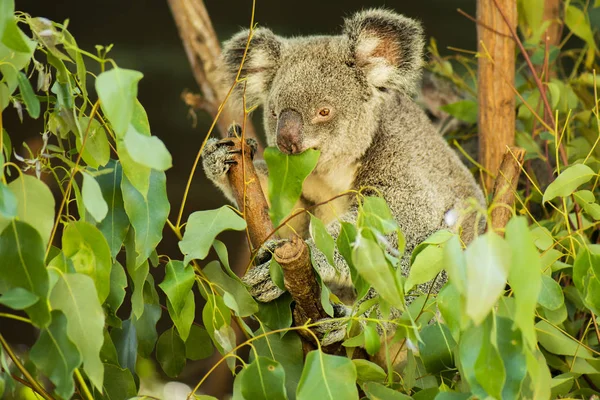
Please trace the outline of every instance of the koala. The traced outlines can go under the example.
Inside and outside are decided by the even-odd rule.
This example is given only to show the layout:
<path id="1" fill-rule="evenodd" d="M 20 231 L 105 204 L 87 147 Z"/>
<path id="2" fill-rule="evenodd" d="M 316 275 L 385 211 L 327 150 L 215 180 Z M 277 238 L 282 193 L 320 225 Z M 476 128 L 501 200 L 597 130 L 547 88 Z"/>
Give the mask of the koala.
<path id="1" fill-rule="evenodd" d="M 301 198 L 297 206 L 305 208 L 324 202 L 344 192 L 368 188 L 362 193 L 383 195 L 406 239 L 406 249 L 399 266 L 404 274 L 409 272 L 411 251 L 432 233 L 443 228 L 461 232 L 462 241 L 469 242 L 483 227 L 471 203 L 485 208 L 485 199 L 474 178 L 429 120 L 426 114 L 412 99 L 420 82 L 424 46 L 423 31 L 419 22 L 385 9 L 371 9 L 359 12 L 345 20 L 340 35 L 284 38 L 265 28 L 254 30 L 241 73 L 244 83 L 236 86 L 234 94 L 239 100 L 244 93 L 249 106 L 262 105 L 267 142 L 286 154 L 298 154 L 308 149 L 319 149 L 320 156 L 317 166 L 304 183 Z M 341 300 L 354 301 L 349 269 L 342 257 L 336 253 L 336 268 L 331 267 L 307 234 L 308 222 L 304 220 L 296 223 L 292 230 L 303 235 L 310 248 L 314 266 L 325 283 Z M 213 139 L 206 146 L 203 156 L 203 167 L 208 177 L 233 201 L 226 176 L 232 158 L 226 142 Z M 263 302 L 272 301 L 283 293 L 271 280 L 269 274 L 270 251 L 274 249 L 274 243 L 268 243 L 260 254 L 258 265 L 250 270 L 243 279 L 256 299 Z M 355 196 L 344 196 L 310 211 L 325 222 L 334 239 L 339 235 L 341 221 L 355 222 L 359 211 Z M 243 30 L 224 43 L 222 69 L 225 80 L 232 85 L 243 58 L 249 31 Z M 265 191 L 267 171 L 264 161 L 256 160 L 255 165 Z M 337 335 L 329 335 L 329 342 L 343 339 L 345 331 L 341 328 Z M 337 307 L 335 316 L 347 312 Z"/>

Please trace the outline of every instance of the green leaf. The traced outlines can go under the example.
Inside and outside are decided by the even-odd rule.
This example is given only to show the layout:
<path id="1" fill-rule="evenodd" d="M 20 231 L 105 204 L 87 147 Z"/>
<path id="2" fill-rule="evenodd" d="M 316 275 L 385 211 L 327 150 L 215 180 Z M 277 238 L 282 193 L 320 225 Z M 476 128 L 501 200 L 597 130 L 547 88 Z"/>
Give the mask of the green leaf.
<path id="1" fill-rule="evenodd" d="M 185 265 L 180 261 L 171 261 L 165 266 L 166 273 L 163 282 L 158 285 L 165 293 L 173 309 L 176 313 L 180 313 L 184 307 L 186 299 L 192 288 L 195 280 L 195 275 L 193 267 L 190 265 Z"/>
<path id="2" fill-rule="evenodd" d="M 121 321 L 116 315 L 123 302 L 126 293 L 125 289 L 127 286 L 127 277 L 122 265 L 116 260 L 111 267 L 110 280 L 110 291 L 104 305 L 106 313 L 107 324 L 117 328 L 121 327 Z"/>
<path id="3" fill-rule="evenodd" d="M 358 227 L 367 227 L 384 235 L 396 232 L 399 238 L 398 248 L 399 252 L 403 252 L 404 246 L 404 239 L 397 223 L 386 202 L 383 198 L 374 196 L 365 196 L 359 210 L 358 221 Z"/>
<path id="4" fill-rule="evenodd" d="M 218 261 L 212 261 L 203 270 L 205 274 L 211 282 L 215 283 L 217 291 L 222 294 L 224 302 L 229 308 L 233 310 L 241 317 L 246 317 L 255 314 L 258 310 L 258 306 L 244 285 L 238 281 L 228 276 L 222 269 Z"/>
<path id="5" fill-rule="evenodd" d="M 353 285 L 357 292 L 356 298 L 363 298 L 370 288 L 370 286 L 358 272 L 352 261 L 352 250 L 357 234 L 356 226 L 347 222 L 341 222 L 341 229 L 336 243 L 340 253 L 345 260 L 349 267 L 350 272 Z"/>
<path id="6" fill-rule="evenodd" d="M 174 327 L 173 327 L 162 333 L 158 340 L 156 350 L 156 357 L 166 375 L 172 378 L 177 377 L 182 370 L 186 363 L 185 353 L 186 354 L 185 344 L 176 332 Z"/>
<path id="7" fill-rule="evenodd" d="M 215 338 L 215 332 L 225 325 L 229 325 L 231 322 L 231 314 L 224 302 L 222 297 L 218 295 L 210 295 L 206 296 L 206 290 L 204 290 L 205 296 L 207 300 L 202 312 L 202 317 L 203 323 L 207 331 L 213 342 L 219 351 L 222 352 L 223 348 L 219 342 Z M 203 291 L 202 286 L 199 290 Z"/>
<path id="8" fill-rule="evenodd" d="M 502 399 L 514 399 L 521 398 L 520 393 L 522 384 L 527 374 L 525 350 L 523 344 L 523 339 L 520 330 L 513 330 L 513 320 L 497 316 L 496 321 L 496 338 L 498 351 L 502 359 L 506 374 L 506 378 L 502 393 Z"/>
<path id="9" fill-rule="evenodd" d="M 365 348 L 368 354 L 372 356 L 378 353 L 381 346 L 381 343 L 378 331 L 374 322 L 369 322 L 363 329 L 364 336 Z"/>
<path id="10" fill-rule="evenodd" d="M 522 12 L 528 24 L 530 29 L 534 32 L 538 30 L 541 24 L 543 19 L 544 7 L 544 0 L 519 0 L 519 12 Z"/>
<path id="11" fill-rule="evenodd" d="M 119 252 L 126 236 L 129 226 L 129 220 L 124 205 L 123 197 L 121 189 L 122 173 L 122 168 L 118 161 L 111 160 L 106 169 L 112 168 L 112 172 L 99 175 L 96 179 L 99 185 L 104 199 L 108 206 L 108 212 L 105 218 L 97 226 L 106 239 L 110 248 L 111 255 L 114 259 Z"/>
<path id="12" fill-rule="evenodd" d="M 87 222 L 79 221 L 68 223 L 63 234 L 62 241 L 63 251 L 66 257 L 72 261 L 75 271 L 87 275 L 93 279 L 99 298 L 100 303 L 103 303 L 110 293 L 110 279 L 112 262 L 108 245 L 105 238 L 97 228 Z"/>
<path id="13" fill-rule="evenodd" d="M 451 334 L 450 331 L 446 325 L 437 323 L 424 327 L 420 334 L 422 341 L 418 343 L 420 357 L 428 372 L 432 373 L 436 373 L 453 368 L 454 363 L 453 360 L 453 351 L 457 344 Z"/>
<path id="14" fill-rule="evenodd" d="M 125 134 L 132 119 L 138 91 L 138 82 L 142 79 L 143 74 L 137 71 L 119 68 L 115 68 L 109 71 L 103 72 L 96 78 L 95 86 L 101 103 L 102 110 L 110 122 L 118 138 L 122 138 Z"/>
<path id="15" fill-rule="evenodd" d="M 325 256 L 329 264 L 335 268 L 336 266 L 334 259 L 335 246 L 335 242 L 322 221 L 311 214 L 310 217 L 310 225 L 309 227 L 310 235 L 314 242 L 316 246 Z"/>
<path id="16" fill-rule="evenodd" d="M 547 309 L 552 311 L 559 309 L 564 302 L 564 297 L 561 286 L 550 276 L 546 275 L 542 275 L 541 278 L 542 283 L 541 288 L 539 295 L 538 301 L 540 305 Z"/>
<path id="17" fill-rule="evenodd" d="M 135 266 L 141 265 L 150 255 L 162 238 L 162 232 L 170 210 L 170 205 L 167 197 L 166 188 L 166 178 L 164 172 L 152 171 L 150 178 L 150 185 L 147 195 L 143 195 L 136 189 L 131 184 L 126 176 L 123 177 L 121 184 L 125 210 L 130 220 L 135 232 L 135 248 L 137 255 Z"/>
<path id="18" fill-rule="evenodd" d="M 110 335 L 116 351 L 118 355 L 118 362 L 120 366 L 134 372 L 137 359 L 137 347 L 138 349 L 136 330 L 135 326 L 131 320 L 127 320 L 122 323 L 122 328 L 113 328 Z"/>
<path id="19" fill-rule="evenodd" d="M 259 356 L 245 368 L 246 371 L 241 378 L 241 390 L 242 394 L 246 399 L 263 400 L 287 399 L 285 384 L 285 372 L 283 367 L 276 361 L 265 357 Z"/>
<path id="20" fill-rule="evenodd" d="M 138 354 L 143 357 L 149 358 L 155 346 L 158 337 L 156 325 L 162 314 L 162 309 L 159 302 L 159 297 L 154 285 L 154 281 L 152 275 L 148 275 L 143 289 L 143 314 L 139 318 L 134 315 L 132 320 L 136 328 L 136 332 L 138 345 Z"/>
<path id="21" fill-rule="evenodd" d="M 82 356 L 85 371 L 92 384 L 99 390 L 103 388 L 104 368 L 99 356 L 103 341 L 104 316 L 93 281 L 89 276 L 77 273 L 73 274 L 64 274 L 60 276 L 50 295 L 50 303 L 53 309 L 61 310 L 67 318 L 67 333 L 69 338 L 75 345 Z"/>
<path id="22" fill-rule="evenodd" d="M 217 235 L 226 230 L 235 230 L 240 231 L 246 229 L 246 222 L 227 205 L 215 210 L 199 211 L 193 213 L 189 216 L 185 231 L 183 238 L 179 243 L 179 247 L 185 257 L 184 261 L 185 265 L 193 259 L 205 259 Z"/>
<path id="23" fill-rule="evenodd" d="M 411 266 L 409 271 L 409 275 L 404 285 L 404 291 L 407 292 L 417 285 L 428 282 L 435 278 L 442 269 L 444 265 L 444 250 L 443 245 L 431 244 L 426 247 L 418 253 Z"/>
<path id="24" fill-rule="evenodd" d="M 591 191 L 587 190 L 582 190 L 574 193 L 575 200 L 584 210 L 590 216 L 595 220 L 600 220 L 600 204 L 596 203 L 596 200 L 594 195 Z"/>
<path id="25" fill-rule="evenodd" d="M 288 397 L 292 400 L 296 398 L 296 389 L 300 380 L 302 372 L 304 355 L 300 338 L 295 332 L 287 332 L 283 337 L 278 334 L 270 334 L 258 339 L 253 342 L 258 355 L 275 360 L 281 364 L 285 371 L 285 384 Z M 265 333 L 269 331 L 258 330 L 255 336 L 261 333 Z"/>
<path id="26" fill-rule="evenodd" d="M 194 361 L 210 357 L 215 352 L 210 337 L 205 329 L 196 325 L 192 325 L 189 335 L 185 343 L 186 353 L 186 358 Z"/>
<path id="27" fill-rule="evenodd" d="M 32 306 L 39 301 L 39 297 L 27 290 L 20 287 L 16 287 L 5 292 L 0 298 L 0 304 L 1 304 L 16 310 L 22 310 Z"/>
<path id="28" fill-rule="evenodd" d="M 457 102 L 445 105 L 439 108 L 457 119 L 468 123 L 473 124 L 477 122 L 478 112 L 478 106 L 477 102 L 470 100 L 462 100 Z"/>
<path id="29" fill-rule="evenodd" d="M 35 48 L 35 43 L 20 30 L 17 25 L 17 19 L 12 15 L 4 21 L 4 28 L 2 32 L 2 43 L 14 50 L 18 52 L 25 53 L 30 52 L 32 48 Z"/>
<path id="30" fill-rule="evenodd" d="M 49 280 L 48 273 L 44 265 L 44 256 L 45 248 L 38 232 L 29 225 L 20 221 L 13 221 L 0 235 L 0 286 L 0 293 L 5 294 L 10 290 L 21 287 L 41 299 L 25 309 L 34 324 L 39 327 L 45 327 L 50 321 L 50 313 L 47 300 L 49 293 Z"/>
<path id="31" fill-rule="evenodd" d="M 573 266 L 573 280 L 578 291 L 585 305 L 597 315 L 600 311 L 600 245 L 587 245 L 587 247 L 582 246 L 578 253 Z"/>
<path id="32" fill-rule="evenodd" d="M 105 370 L 104 392 L 101 398 L 109 400 L 116 399 L 129 399 L 137 395 L 137 391 L 136 385 L 131 370 L 121 368 L 115 365 L 109 364 L 104 364 Z"/>
<path id="33" fill-rule="evenodd" d="M 44 246 L 47 246 L 54 223 L 55 205 L 54 198 L 49 188 L 41 181 L 30 175 L 21 174 L 20 177 L 15 180 L 8 185 L 16 200 L 18 206 L 17 213 L 17 217 L 20 221 L 28 223 L 38 231 L 41 236 Z M 0 216 L 0 232 L 4 230 L 9 224 L 10 220 Z"/>
<path id="34" fill-rule="evenodd" d="M 387 377 L 387 375 L 383 369 L 378 365 L 373 362 L 367 360 L 361 359 L 353 359 L 352 361 L 356 367 L 357 373 L 357 380 L 360 384 L 361 382 L 376 381 L 383 382 Z"/>
<path id="35" fill-rule="evenodd" d="M 293 209 L 301 195 L 303 182 L 316 166 L 320 155 L 319 151 L 310 149 L 298 155 L 289 155 L 281 152 L 276 148 L 270 147 L 265 149 L 263 156 L 267 164 L 269 172 L 268 181 L 268 194 L 271 206 L 270 211 L 271 219 L 275 227 L 283 220 Z"/>
<path id="36" fill-rule="evenodd" d="M 280 289 L 284 291 L 286 290 L 285 285 L 283 270 L 280 264 L 273 257 L 269 263 L 269 271 L 270 277 L 273 282 Z"/>
<path id="37" fill-rule="evenodd" d="M 326 399 L 332 400 L 341 399 L 358 399 L 358 392 L 356 386 L 357 371 L 354 365 L 349 358 L 325 354 L 317 350 L 314 350 L 308 353 L 299 384 L 297 390 L 297 396 L 298 400 L 303 400 Z"/>
<path id="38" fill-rule="evenodd" d="M 497 347 L 488 340 L 484 340 L 480 349 L 480 352 L 475 363 L 475 376 L 480 384 L 487 393 L 494 398 L 498 399 L 502 398 L 502 391 L 506 378 L 506 373 L 502 358 Z"/>
<path id="39" fill-rule="evenodd" d="M 262 323 L 272 330 L 289 328 L 292 324 L 292 317 L 291 304 L 293 300 L 287 291 L 283 295 L 276 299 L 267 303 L 258 303 L 259 310 L 256 314 L 256 318 Z"/>
<path id="40" fill-rule="evenodd" d="M 512 258 L 508 281 L 512 289 L 516 301 L 515 322 L 522 332 L 525 339 L 531 349 L 535 348 L 537 341 L 534 325 L 535 311 L 542 283 L 542 278 L 540 258 L 535 245 L 533 233 L 529 231 L 525 217 L 511 218 L 506 227 L 506 239 L 512 249 Z"/>
<path id="41" fill-rule="evenodd" d="M 568 336 L 557 328 L 545 321 L 539 321 L 535 326 L 537 332 L 539 343 L 547 350 L 554 354 L 572 356 L 587 359 L 592 359 L 593 355 L 589 350 L 584 347 L 577 341 L 571 337 Z"/>
<path id="42" fill-rule="evenodd" d="M 576 164 L 563 170 L 560 174 L 546 189 L 543 196 L 543 203 L 551 200 L 557 197 L 565 197 L 571 195 L 578 187 L 592 179 L 596 174 L 591 168 L 583 164 Z"/>
<path id="43" fill-rule="evenodd" d="M 102 195 L 101 188 L 94 178 L 94 177 L 87 173 L 82 173 L 83 177 L 83 185 L 82 192 L 83 202 L 87 210 L 97 222 L 101 222 L 106 216 L 108 212 L 108 206 Z"/>
<path id="44" fill-rule="evenodd" d="M 366 382 L 362 387 L 369 400 L 410 400 L 411 397 L 389 388 L 379 383 L 375 382 Z"/>
<path id="45" fill-rule="evenodd" d="M 172 159 L 171 155 L 162 141 L 157 136 L 147 136 L 138 132 L 132 124 L 130 124 L 124 139 L 124 143 L 132 160 L 141 165 L 160 171 L 164 171 L 172 167 Z"/>
<path id="46" fill-rule="evenodd" d="M 403 295 L 396 281 L 396 276 L 395 272 L 386 259 L 382 249 L 378 245 L 375 241 L 365 237 L 357 236 L 352 254 L 353 263 L 362 277 L 380 294 L 382 298 L 392 305 L 402 309 L 403 305 Z"/>
<path id="47" fill-rule="evenodd" d="M 0 183 L 0 218 L 12 219 L 17 216 L 18 211 L 18 207 L 17 198 L 9 188 L 8 186 L 3 183 Z"/>
<path id="48" fill-rule="evenodd" d="M 123 171 L 123 175 L 130 181 L 130 185 L 134 187 L 142 196 L 146 196 L 148 192 L 150 184 L 150 178 L 152 171 L 152 169 L 137 163 L 130 156 L 122 140 L 117 140 L 117 152 Z"/>
<path id="49" fill-rule="evenodd" d="M 94 119 L 90 121 L 89 117 L 80 117 L 79 123 L 83 131 L 83 136 L 85 136 L 85 132 L 87 132 L 87 138 L 85 142 L 85 146 L 82 152 L 83 137 L 77 135 L 76 147 L 78 152 L 81 153 L 82 157 L 86 164 L 93 168 L 98 168 L 107 164 L 110 159 L 110 147 L 105 130 L 98 120 Z"/>
<path id="50" fill-rule="evenodd" d="M 195 300 L 193 292 L 189 291 L 186 296 L 182 309 L 178 312 L 175 311 L 172 306 L 170 301 L 167 301 L 167 309 L 175 325 L 180 336 L 183 341 L 187 340 L 195 315 Z"/>
<path id="51" fill-rule="evenodd" d="M 564 19 L 565 23 L 571 32 L 586 42 L 589 47 L 587 54 L 586 66 L 591 67 L 593 63 L 595 52 L 597 47 L 593 31 L 589 20 L 586 16 L 586 13 L 573 5 L 569 5 L 566 9 Z"/>
<path id="52" fill-rule="evenodd" d="M 489 313 L 504 290 L 509 272 L 511 260 L 511 249 L 507 242 L 493 232 L 488 232 L 475 238 L 465 251 L 467 284 L 466 291 L 466 313 L 476 324 L 480 324 Z"/>
<path id="53" fill-rule="evenodd" d="M 26 106 L 28 113 L 32 118 L 37 119 L 40 113 L 40 103 L 32 88 L 30 83 L 25 74 L 21 70 L 17 75 L 19 88 L 21 93 L 22 98 Z"/>
<path id="54" fill-rule="evenodd" d="M 444 319 L 444 321 L 450 329 L 455 340 L 458 340 L 461 331 L 466 329 L 468 325 L 468 317 L 462 311 L 464 308 L 464 298 L 458 291 L 455 284 L 453 282 L 443 287 L 437 297 L 437 306 Z"/>
<path id="55" fill-rule="evenodd" d="M 74 392 L 74 385 L 73 374 L 75 369 L 78 368 L 82 361 L 81 356 L 76 346 L 71 342 L 67 336 L 67 318 L 59 311 L 52 311 L 52 323 L 46 328 L 42 329 L 39 338 L 30 350 L 29 357 L 39 371 L 40 371 L 50 379 L 56 387 L 56 392 L 60 397 L 70 399 Z"/>

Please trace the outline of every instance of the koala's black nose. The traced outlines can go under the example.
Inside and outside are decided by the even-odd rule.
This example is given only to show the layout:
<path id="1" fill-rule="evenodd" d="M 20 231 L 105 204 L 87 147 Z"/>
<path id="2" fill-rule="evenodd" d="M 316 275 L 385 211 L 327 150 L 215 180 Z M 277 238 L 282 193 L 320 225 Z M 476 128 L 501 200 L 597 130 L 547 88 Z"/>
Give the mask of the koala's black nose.
<path id="1" fill-rule="evenodd" d="M 301 113 L 291 109 L 286 109 L 281 112 L 278 119 L 277 128 L 277 145 L 280 150 L 288 154 L 296 154 L 302 152 L 302 137 L 303 123 Z"/>

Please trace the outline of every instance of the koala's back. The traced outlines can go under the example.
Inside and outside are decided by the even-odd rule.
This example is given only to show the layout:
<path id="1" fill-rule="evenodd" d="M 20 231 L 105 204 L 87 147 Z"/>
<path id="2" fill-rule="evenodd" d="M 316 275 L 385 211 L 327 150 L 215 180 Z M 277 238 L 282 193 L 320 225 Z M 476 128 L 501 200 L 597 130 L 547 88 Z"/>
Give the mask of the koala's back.
<path id="1" fill-rule="evenodd" d="M 435 231 L 444 228 L 454 229 L 457 215 L 465 206 L 468 198 L 475 198 L 481 205 L 485 205 L 484 197 L 473 176 L 460 160 L 457 154 L 434 128 L 424 112 L 408 97 L 398 95 L 395 99 L 385 104 L 386 109 L 381 120 L 380 125 L 371 145 L 362 158 L 355 182 L 355 188 L 374 187 L 383 195 L 406 237 L 407 252 Z M 474 227 L 475 220 L 472 216 L 461 223 L 464 239 L 469 241 L 481 227 Z"/>

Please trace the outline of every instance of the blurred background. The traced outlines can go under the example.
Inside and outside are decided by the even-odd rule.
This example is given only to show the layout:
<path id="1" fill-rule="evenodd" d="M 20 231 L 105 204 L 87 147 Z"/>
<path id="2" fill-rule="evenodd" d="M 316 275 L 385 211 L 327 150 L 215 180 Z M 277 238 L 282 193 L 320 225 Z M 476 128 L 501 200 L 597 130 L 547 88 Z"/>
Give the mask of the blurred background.
<path id="1" fill-rule="evenodd" d="M 27 13 L 34 17 L 44 17 L 57 22 L 69 21 L 68 28 L 82 49 L 95 53 L 94 45 L 114 45 L 109 55 L 121 67 L 140 71 L 145 75 L 139 86 L 139 99 L 147 111 L 152 132 L 163 140 L 173 156 L 173 168 L 167 171 L 167 184 L 172 216 L 177 212 L 193 161 L 211 122 L 210 117 L 202 112 L 197 114 L 198 121 L 195 127 L 188 108 L 180 97 L 184 90 L 199 92 L 166 0 L 51 0 L 26 1 L 16 0 L 16 9 Z M 437 0 L 403 1 L 349 0 L 339 1 L 305 0 L 300 2 L 267 0 L 257 0 L 255 21 L 283 36 L 338 33 L 344 17 L 364 8 L 383 6 L 422 21 L 428 38 L 434 37 L 442 54 L 450 54 L 448 46 L 472 50 L 476 48 L 475 24 L 459 14 L 457 8 L 475 16 L 475 0 Z M 221 42 L 250 23 L 252 0 L 209 0 L 205 3 L 218 36 Z M 208 182 L 200 167 L 196 172 L 184 215 L 197 210 L 218 208 L 226 202 L 220 192 Z M 38 148 L 40 144 L 41 125 L 28 121 L 20 122 L 14 109 L 8 108 L 4 114 L 4 125 L 11 137 L 16 152 L 22 154 L 21 142 L 27 142 L 32 149 Z M 37 334 L 30 326 L 0 319 L 0 331 L 16 349 L 31 345 Z M 223 366 L 203 387 L 203 392 L 222 398 L 231 386 L 231 373 Z M 218 359 L 217 355 L 212 358 L 188 365 L 179 380 L 193 386 Z M 159 246 L 159 253 L 176 258 L 181 257 L 174 234 L 165 230 L 163 242 Z M 232 257 L 244 254 L 245 238 L 237 233 L 224 237 Z M 157 282 L 162 281 L 164 273 L 160 267 L 152 270 Z M 119 314 L 126 319 L 129 312 L 126 301 Z M 162 319 L 158 326 L 159 334 L 170 326 Z M 259 113 L 254 118 L 257 130 L 261 131 Z M 201 321 L 201 304 L 197 303 L 197 321 Z"/>

